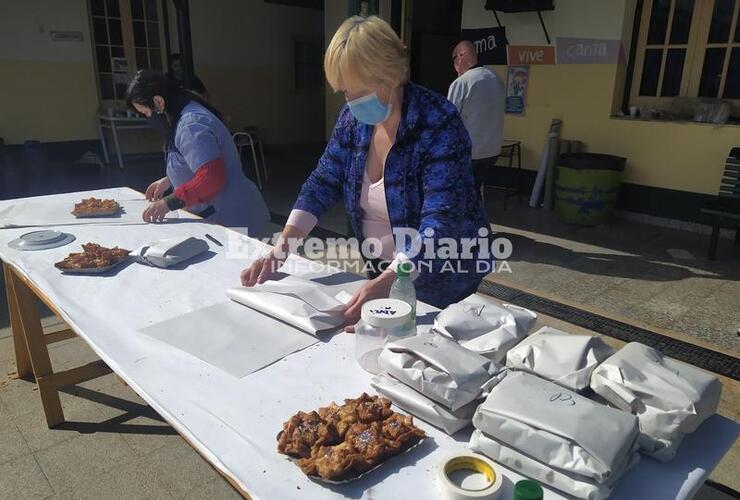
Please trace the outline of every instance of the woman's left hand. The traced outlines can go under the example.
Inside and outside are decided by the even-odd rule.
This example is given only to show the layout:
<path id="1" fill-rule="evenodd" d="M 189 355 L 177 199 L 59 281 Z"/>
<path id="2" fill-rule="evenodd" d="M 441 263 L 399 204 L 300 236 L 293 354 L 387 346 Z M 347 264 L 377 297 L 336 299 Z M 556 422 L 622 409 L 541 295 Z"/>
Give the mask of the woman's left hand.
<path id="1" fill-rule="evenodd" d="M 344 313 L 345 320 L 348 325 L 344 330 L 349 333 L 354 333 L 354 326 L 360 318 L 362 305 L 367 301 L 379 298 L 387 298 L 391 287 L 394 282 L 396 277 L 395 272 L 386 270 L 379 276 L 372 280 L 366 282 L 362 286 L 354 295 L 348 303 Z"/>
<path id="2" fill-rule="evenodd" d="M 170 211 L 164 199 L 162 199 L 155 202 L 151 203 L 147 209 L 143 213 L 143 220 L 146 222 L 163 222 L 168 212 Z"/>

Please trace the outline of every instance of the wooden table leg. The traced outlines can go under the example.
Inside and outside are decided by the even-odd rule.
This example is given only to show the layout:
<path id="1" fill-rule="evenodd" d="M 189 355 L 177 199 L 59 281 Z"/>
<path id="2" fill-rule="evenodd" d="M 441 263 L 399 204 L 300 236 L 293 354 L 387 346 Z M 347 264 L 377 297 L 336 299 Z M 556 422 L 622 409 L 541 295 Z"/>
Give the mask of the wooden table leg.
<path id="1" fill-rule="evenodd" d="M 64 416 L 56 384 L 46 382 L 52 380 L 54 375 L 52 366 L 38 313 L 35 294 L 16 274 L 7 264 L 5 278 L 10 290 L 9 296 L 15 297 L 13 306 L 16 311 L 16 320 L 19 326 L 20 335 L 27 348 L 27 352 L 33 372 L 37 382 L 48 427 L 53 427 L 64 422 Z M 19 347 L 16 343 L 16 353 Z"/>
<path id="2" fill-rule="evenodd" d="M 25 339 L 22 334 L 16 298 L 11 282 L 13 271 L 7 264 L 3 263 L 3 267 L 10 322 L 10 326 L 13 340 L 16 364 L 16 372 L 19 378 L 28 380 L 32 379 L 33 374 Z"/>

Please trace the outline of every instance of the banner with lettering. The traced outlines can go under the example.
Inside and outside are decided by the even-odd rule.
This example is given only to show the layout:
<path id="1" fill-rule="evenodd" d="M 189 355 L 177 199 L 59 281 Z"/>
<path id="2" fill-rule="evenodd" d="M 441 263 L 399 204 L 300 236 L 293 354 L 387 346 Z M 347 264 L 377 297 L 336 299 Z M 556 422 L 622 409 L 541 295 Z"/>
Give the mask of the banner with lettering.
<path id="1" fill-rule="evenodd" d="M 478 62 L 483 65 L 507 65 L 507 48 L 508 42 L 506 36 L 504 27 L 490 27 L 492 28 L 470 29 L 463 29 L 461 32 L 461 39 L 470 40 L 475 46 L 478 57 Z"/>
<path id="2" fill-rule="evenodd" d="M 552 46 L 536 46 L 510 45 L 508 48 L 508 61 L 509 65 L 530 65 L 555 64 L 555 48 Z"/>

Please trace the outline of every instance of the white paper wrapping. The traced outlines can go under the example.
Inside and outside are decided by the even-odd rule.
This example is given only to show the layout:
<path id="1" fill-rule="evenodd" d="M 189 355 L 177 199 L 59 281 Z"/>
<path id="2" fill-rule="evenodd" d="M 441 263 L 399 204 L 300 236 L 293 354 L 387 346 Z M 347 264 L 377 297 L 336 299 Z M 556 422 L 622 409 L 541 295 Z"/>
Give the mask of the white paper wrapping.
<path id="1" fill-rule="evenodd" d="M 473 294 L 463 300 L 444 309 L 437 317 L 434 324 L 434 330 L 442 335 L 457 341 L 460 345 L 500 363 L 505 361 L 507 351 L 523 339 L 533 327 L 537 317 L 535 313 L 526 309 L 510 304 L 500 304 L 476 294 Z"/>
<path id="2" fill-rule="evenodd" d="M 653 439 L 642 439 L 645 451 L 663 460 L 672 459 L 677 445 L 672 443 L 682 435 L 693 432 L 699 425 L 716 411 L 720 398 L 722 386 L 716 377 L 690 365 L 664 356 L 659 351 L 639 343 L 629 343 L 600 365 L 592 375 L 591 386 L 594 391 L 615 406 L 638 416 L 641 434 Z"/>
<path id="3" fill-rule="evenodd" d="M 208 243 L 202 239 L 189 236 L 179 236 L 177 237 L 158 240 L 143 246 L 133 251 L 132 255 L 137 262 L 150 265 L 155 267 L 168 268 L 184 262 L 208 251 L 209 247 Z"/>
<path id="4" fill-rule="evenodd" d="M 472 433 L 469 447 L 473 450 L 489 457 L 497 462 L 539 482 L 544 486 L 554 488 L 574 497 L 590 500 L 601 500 L 610 496 L 613 486 L 623 475 L 639 461 L 639 454 L 631 453 L 628 458 L 609 480 L 604 483 L 598 483 L 589 478 L 575 474 L 556 469 L 534 459 L 486 435 L 481 430 L 477 430 Z"/>
<path id="5" fill-rule="evenodd" d="M 322 334 L 336 331 L 345 325 L 344 310 L 351 296 L 348 292 L 330 290 L 317 282 L 293 276 L 287 276 L 280 280 L 269 280 L 253 287 L 238 287 L 227 290 L 227 296 L 233 300 L 265 314 L 276 318 L 311 334 Z"/>
<path id="6" fill-rule="evenodd" d="M 505 376 L 505 368 L 491 360 L 471 351 L 444 337 L 430 333 L 421 333 L 415 336 L 388 343 L 378 359 L 380 367 L 395 378 L 433 400 L 437 401 L 453 411 L 457 410 L 477 399 L 482 398 L 489 389 Z"/>
<path id="7" fill-rule="evenodd" d="M 454 412 L 438 403 L 428 398 L 397 380 L 385 374 L 381 374 L 373 377 L 371 384 L 377 392 L 391 400 L 395 405 L 413 415 L 441 429 L 451 435 L 471 425 L 473 416 L 479 401 L 474 401 Z"/>
<path id="8" fill-rule="evenodd" d="M 537 460 L 561 470 L 589 477 L 598 482 L 605 482 L 613 472 L 620 469 L 622 464 L 637 446 L 636 442 L 639 432 L 637 420 L 634 416 L 619 410 L 603 406 L 553 383 L 524 372 L 511 372 L 499 384 L 492 388 L 486 400 L 479 406 L 473 419 L 475 427 L 499 441 Z"/>
<path id="9" fill-rule="evenodd" d="M 526 371 L 532 373 L 570 389 L 577 391 L 581 391 L 589 387 L 591 374 L 598 364 L 614 353 L 614 349 L 607 345 L 600 337 L 584 335 L 574 335 L 549 327 L 544 327 L 525 339 L 509 351 L 506 358 L 506 366 L 511 369 Z"/>

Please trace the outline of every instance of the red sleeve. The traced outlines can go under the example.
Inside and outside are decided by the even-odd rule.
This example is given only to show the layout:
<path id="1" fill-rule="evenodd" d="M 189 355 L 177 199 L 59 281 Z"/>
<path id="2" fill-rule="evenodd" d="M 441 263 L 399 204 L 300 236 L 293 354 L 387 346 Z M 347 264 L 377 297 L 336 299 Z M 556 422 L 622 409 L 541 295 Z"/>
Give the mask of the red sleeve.
<path id="1" fill-rule="evenodd" d="M 186 206 L 192 206 L 201 203 L 206 203 L 212 200 L 222 189 L 226 183 L 226 167 L 223 158 L 218 158 L 202 165 L 196 172 L 193 178 L 173 191 L 174 196 L 184 202 Z"/>

